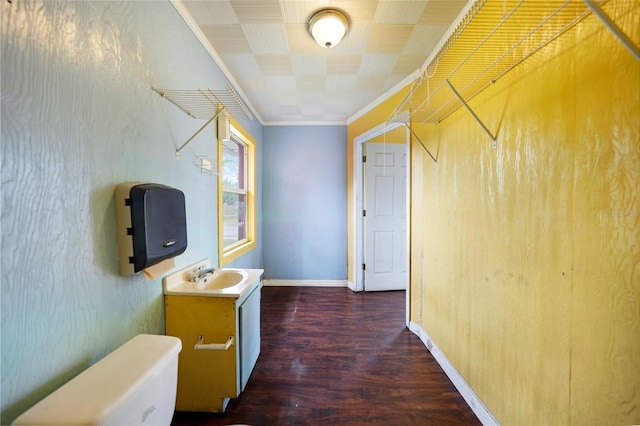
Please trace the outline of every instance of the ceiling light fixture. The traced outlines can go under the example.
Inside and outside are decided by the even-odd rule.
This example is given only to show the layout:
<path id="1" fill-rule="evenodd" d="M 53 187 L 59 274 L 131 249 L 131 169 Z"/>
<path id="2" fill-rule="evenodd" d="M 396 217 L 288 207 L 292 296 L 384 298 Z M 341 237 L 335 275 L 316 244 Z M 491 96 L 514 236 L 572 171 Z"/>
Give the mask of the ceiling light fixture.
<path id="1" fill-rule="evenodd" d="M 342 39 L 346 33 L 349 27 L 348 18 L 340 11 L 333 9 L 322 9 L 314 14 L 309 21 L 309 31 L 318 44 L 323 47 L 328 48 L 336 46 Z"/>

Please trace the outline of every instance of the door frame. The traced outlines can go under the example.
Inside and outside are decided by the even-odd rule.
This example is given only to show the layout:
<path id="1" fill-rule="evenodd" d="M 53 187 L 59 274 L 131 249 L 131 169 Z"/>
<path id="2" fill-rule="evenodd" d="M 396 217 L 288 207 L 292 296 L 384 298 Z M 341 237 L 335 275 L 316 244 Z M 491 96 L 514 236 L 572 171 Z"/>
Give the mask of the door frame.
<path id="1" fill-rule="evenodd" d="M 364 203 L 364 169 L 362 161 L 364 143 L 401 126 L 405 126 L 404 122 L 400 122 L 382 123 L 357 136 L 353 140 L 353 180 L 354 184 L 353 199 L 353 230 L 353 248 L 352 257 L 354 261 L 354 291 L 364 291 L 364 272 L 361 267 L 364 262 L 364 219 L 363 215 Z M 410 162 L 410 132 L 408 126 L 405 133 L 407 172 L 405 189 L 406 193 L 405 199 L 407 212 L 406 221 L 407 238 L 405 243 L 407 252 L 406 259 L 407 278 L 406 289 L 406 324 L 409 325 L 410 291 L 409 283 L 410 279 L 410 232 L 410 181 L 411 175 Z"/>

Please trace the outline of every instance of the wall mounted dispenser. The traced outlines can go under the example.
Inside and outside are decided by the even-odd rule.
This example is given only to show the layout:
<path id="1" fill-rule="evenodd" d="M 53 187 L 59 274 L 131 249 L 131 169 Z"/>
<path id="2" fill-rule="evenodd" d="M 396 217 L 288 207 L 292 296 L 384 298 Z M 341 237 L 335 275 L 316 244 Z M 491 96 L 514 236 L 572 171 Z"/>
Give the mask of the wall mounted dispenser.
<path id="1" fill-rule="evenodd" d="M 184 194 L 179 190 L 160 184 L 135 182 L 116 185 L 115 194 L 117 235 L 118 239 L 119 265 L 120 275 L 132 275 L 161 262 L 179 255 L 186 251 L 187 241 L 185 203 Z"/>
<path id="2" fill-rule="evenodd" d="M 217 136 L 219 140 L 227 141 L 231 139 L 230 133 L 231 135 L 230 128 L 230 120 L 226 115 L 222 114 L 217 117 Z"/>

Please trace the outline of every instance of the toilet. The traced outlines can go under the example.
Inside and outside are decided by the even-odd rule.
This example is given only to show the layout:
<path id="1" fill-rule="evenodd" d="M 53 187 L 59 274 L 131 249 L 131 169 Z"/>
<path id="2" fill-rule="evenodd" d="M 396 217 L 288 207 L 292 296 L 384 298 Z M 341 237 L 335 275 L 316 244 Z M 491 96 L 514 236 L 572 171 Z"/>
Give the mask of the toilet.
<path id="1" fill-rule="evenodd" d="M 176 400 L 178 355 L 181 349 L 181 341 L 178 337 L 141 334 L 133 338 L 42 400 L 15 420 L 14 425 L 171 425 Z"/>

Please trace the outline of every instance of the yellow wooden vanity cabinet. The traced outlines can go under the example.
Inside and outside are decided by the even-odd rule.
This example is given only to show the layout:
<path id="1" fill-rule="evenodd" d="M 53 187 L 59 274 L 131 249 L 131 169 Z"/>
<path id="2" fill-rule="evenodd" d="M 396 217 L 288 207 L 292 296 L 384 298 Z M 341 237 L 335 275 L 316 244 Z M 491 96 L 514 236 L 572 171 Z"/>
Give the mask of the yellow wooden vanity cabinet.
<path id="1" fill-rule="evenodd" d="M 250 277 L 254 280 L 239 294 L 218 296 L 193 294 L 189 295 L 173 295 L 165 293 L 165 318 L 166 334 L 180 338 L 183 343 L 183 351 L 179 354 L 178 371 L 178 386 L 176 406 L 177 411 L 223 412 L 230 398 L 236 398 L 245 387 L 260 352 L 260 302 L 261 288 L 260 275 Z"/>

